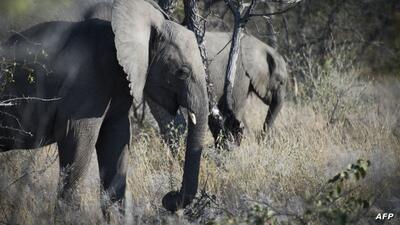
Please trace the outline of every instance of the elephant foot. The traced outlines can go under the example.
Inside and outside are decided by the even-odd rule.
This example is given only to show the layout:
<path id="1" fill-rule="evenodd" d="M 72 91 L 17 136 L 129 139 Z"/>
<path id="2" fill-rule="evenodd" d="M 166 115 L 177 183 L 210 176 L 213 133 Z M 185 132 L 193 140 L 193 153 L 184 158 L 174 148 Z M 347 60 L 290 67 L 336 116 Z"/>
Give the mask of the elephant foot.
<path id="1" fill-rule="evenodd" d="M 164 196 L 162 200 L 162 204 L 164 208 L 171 212 L 176 212 L 177 210 L 185 208 L 188 205 L 192 202 L 192 198 L 187 197 L 185 198 L 184 199 L 181 193 L 177 191 L 171 191 Z"/>

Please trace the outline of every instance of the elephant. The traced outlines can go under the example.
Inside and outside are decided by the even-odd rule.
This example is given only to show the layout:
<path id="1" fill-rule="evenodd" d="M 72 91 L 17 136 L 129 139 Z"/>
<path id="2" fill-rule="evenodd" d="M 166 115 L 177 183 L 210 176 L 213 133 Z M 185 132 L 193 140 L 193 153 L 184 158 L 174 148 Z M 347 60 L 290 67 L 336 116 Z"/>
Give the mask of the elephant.
<path id="1" fill-rule="evenodd" d="M 263 130 L 266 131 L 273 126 L 274 122 L 282 107 L 284 101 L 286 90 L 286 84 L 288 77 L 285 60 L 276 50 L 251 35 L 245 34 L 242 38 L 241 42 L 240 53 L 237 64 L 237 69 L 235 81 L 233 89 L 233 100 L 234 104 L 233 109 L 234 116 L 240 121 L 242 129 L 247 126 L 245 120 L 245 113 L 244 115 L 246 101 L 250 98 L 251 94 L 255 94 L 264 103 L 269 106 L 267 114 L 263 126 Z M 208 55 L 210 79 L 213 85 L 213 94 L 219 109 L 223 117 L 227 117 L 226 100 L 226 96 L 224 92 L 225 80 L 225 72 L 228 60 L 229 54 L 231 34 L 226 32 L 206 32 L 205 36 Z M 179 121 L 185 121 L 184 119 L 176 118 L 161 108 L 153 101 L 149 100 L 148 103 L 151 111 L 159 126 L 161 133 L 170 145 L 174 141 L 170 134 L 168 124 L 183 125 Z M 209 119 L 209 126 L 214 138 L 216 145 L 227 146 L 224 139 L 219 139 L 219 135 L 221 131 L 221 127 L 217 126 L 211 116 Z M 241 136 L 240 131 L 231 131 L 233 141 L 240 146 Z"/>
<path id="2" fill-rule="evenodd" d="M 98 159 L 101 183 L 113 201 L 123 201 L 126 184 L 127 162 L 127 153 L 130 142 L 130 134 L 128 114 L 131 105 L 139 104 L 143 99 L 143 93 L 171 114 L 175 114 L 179 107 L 187 108 L 189 120 L 182 185 L 179 191 L 172 191 L 163 196 L 162 203 L 168 211 L 175 211 L 191 203 L 197 191 L 200 161 L 206 131 L 208 110 L 203 107 L 208 102 L 204 69 L 194 33 L 169 19 L 159 8 L 157 4 L 150 0 L 114 0 L 112 22 L 98 19 L 88 19 L 78 22 L 65 22 L 61 21 L 41 23 L 10 37 L 2 46 L 0 85 L 1 100 L 0 111 L 0 152 L 16 149 L 31 149 L 57 142 L 60 166 L 68 169 L 61 197 L 71 194 L 87 171 L 92 151 L 96 151 Z"/>

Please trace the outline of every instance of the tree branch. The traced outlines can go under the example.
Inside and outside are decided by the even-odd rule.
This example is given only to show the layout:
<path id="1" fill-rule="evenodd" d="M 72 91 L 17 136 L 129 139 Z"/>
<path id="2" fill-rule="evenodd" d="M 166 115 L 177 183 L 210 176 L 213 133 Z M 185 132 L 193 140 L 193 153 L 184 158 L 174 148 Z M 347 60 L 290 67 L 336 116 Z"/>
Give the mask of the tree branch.
<path id="1" fill-rule="evenodd" d="M 268 16 L 270 16 L 282 14 L 287 12 L 291 10 L 297 6 L 301 1 L 302 0 L 297 0 L 295 1 L 287 1 L 289 2 L 285 4 L 289 4 L 290 6 L 282 10 L 269 13 L 252 13 L 247 16 L 251 17 Z"/>
<path id="2" fill-rule="evenodd" d="M 14 102 L 18 101 L 26 100 L 34 100 L 38 101 L 47 102 L 59 100 L 62 98 L 47 98 L 29 97 L 16 97 L 14 98 L 8 99 L 0 101 L 0 107 L 7 107 L 14 106 L 17 104 Z"/>

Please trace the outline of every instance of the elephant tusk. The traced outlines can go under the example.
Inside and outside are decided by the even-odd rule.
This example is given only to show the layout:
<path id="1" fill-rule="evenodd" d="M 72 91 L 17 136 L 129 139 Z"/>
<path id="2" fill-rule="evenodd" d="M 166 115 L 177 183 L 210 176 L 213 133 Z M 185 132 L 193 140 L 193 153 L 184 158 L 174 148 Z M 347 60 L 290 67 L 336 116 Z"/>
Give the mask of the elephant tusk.
<path id="1" fill-rule="evenodd" d="M 194 113 L 192 112 L 188 112 L 189 117 L 193 124 L 196 125 L 196 117 Z"/>

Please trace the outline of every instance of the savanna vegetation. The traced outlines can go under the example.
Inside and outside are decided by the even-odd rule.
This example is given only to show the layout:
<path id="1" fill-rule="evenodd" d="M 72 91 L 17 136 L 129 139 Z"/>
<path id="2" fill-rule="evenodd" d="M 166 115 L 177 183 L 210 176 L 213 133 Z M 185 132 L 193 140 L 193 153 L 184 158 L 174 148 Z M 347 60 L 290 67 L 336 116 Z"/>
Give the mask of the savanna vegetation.
<path id="1" fill-rule="evenodd" d="M 352 224 L 376 224 L 377 213 L 388 212 L 395 213 L 395 218 L 384 224 L 400 224 L 400 33 L 400 4 L 395 0 L 362 0 L 352 1 L 332 0 L 326 1 L 302 0 L 289 9 L 280 1 L 261 1 L 255 9 L 257 13 L 285 12 L 270 16 L 254 17 L 247 22 L 244 31 L 276 47 L 286 59 L 290 76 L 286 101 L 273 129 L 265 133 L 261 132 L 266 109 L 256 97 L 247 103 L 246 120 L 252 128 L 239 146 L 228 151 L 214 147 L 211 133 L 207 138 L 207 146 L 204 150 L 200 175 L 200 190 L 194 202 L 188 207 L 173 214 L 165 210 L 160 203 L 162 196 L 171 189 L 179 189 L 182 175 L 185 145 L 183 136 L 176 145 L 176 151 L 172 151 L 162 140 L 155 123 L 149 114 L 139 128 L 135 129 L 129 154 L 130 164 L 125 215 L 120 212 L 118 204 L 110 205 L 107 212 L 110 224 Z M 98 196 L 103 194 L 98 184 L 99 177 L 96 159 L 92 157 L 91 167 L 84 183 L 79 187 L 79 196 L 85 204 L 79 208 L 57 199 L 59 173 L 56 146 L 51 145 L 43 148 L 26 151 L 13 151 L 0 154 L 0 224 L 106 224 L 100 209 L 101 204 L 110 204 L 105 197 L 103 202 L 98 202 Z M 57 2 L 45 0 L 5 0 L 0 3 L 0 37 L 2 41 L 15 32 L 42 21 L 55 20 L 81 20 L 83 12 L 98 1 L 65 0 Z M 223 1 L 199 1 L 199 11 L 205 20 L 206 30 L 233 31 L 233 18 Z M 174 14 L 178 21 L 184 18 L 183 4 L 179 1 Z"/>

